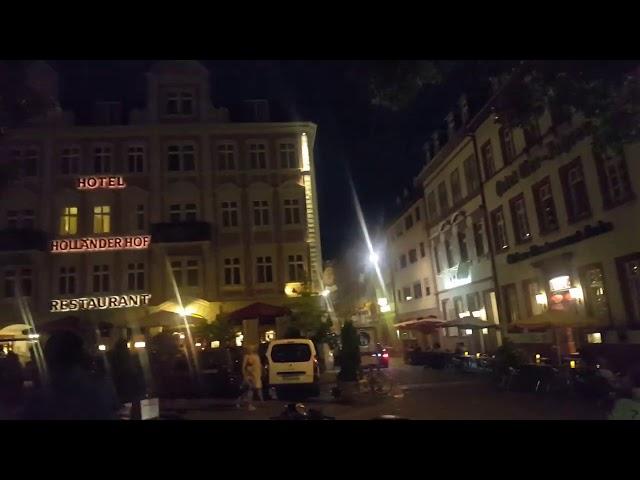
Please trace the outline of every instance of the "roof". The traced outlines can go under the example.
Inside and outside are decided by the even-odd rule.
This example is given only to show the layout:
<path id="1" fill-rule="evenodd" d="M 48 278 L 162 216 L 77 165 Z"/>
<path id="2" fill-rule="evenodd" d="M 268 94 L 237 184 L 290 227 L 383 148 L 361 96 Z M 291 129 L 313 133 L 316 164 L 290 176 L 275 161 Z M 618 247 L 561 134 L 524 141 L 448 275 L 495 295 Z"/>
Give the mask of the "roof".
<path id="1" fill-rule="evenodd" d="M 151 67 L 150 72 L 156 74 L 170 74 L 195 75 L 208 76 L 209 72 L 200 62 L 192 60 L 173 60 L 169 61 L 161 61 L 156 63 Z"/>

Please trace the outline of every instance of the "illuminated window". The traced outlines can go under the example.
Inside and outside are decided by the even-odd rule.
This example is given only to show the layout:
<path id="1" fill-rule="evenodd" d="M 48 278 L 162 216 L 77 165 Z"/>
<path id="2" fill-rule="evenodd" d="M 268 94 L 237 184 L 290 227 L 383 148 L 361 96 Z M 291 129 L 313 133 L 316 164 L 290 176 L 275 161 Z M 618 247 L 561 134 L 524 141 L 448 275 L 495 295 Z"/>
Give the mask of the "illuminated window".
<path id="1" fill-rule="evenodd" d="M 77 281 L 76 272 L 76 268 L 72 266 L 68 267 L 60 267 L 59 272 L 59 282 L 58 287 L 59 293 L 63 295 L 76 293 L 76 285 Z"/>
<path id="2" fill-rule="evenodd" d="M 218 145 L 218 166 L 219 170 L 236 170 L 235 153 L 235 145 L 230 143 L 223 143 Z"/>
<path id="3" fill-rule="evenodd" d="M 222 225 L 227 228 L 232 227 L 238 227 L 238 207 L 237 202 L 233 201 L 226 201 L 221 203 L 222 213 Z"/>
<path id="4" fill-rule="evenodd" d="M 293 282 L 304 281 L 306 277 L 305 267 L 302 255 L 288 255 L 288 267 L 289 281 Z"/>
<path id="5" fill-rule="evenodd" d="M 170 115 L 192 115 L 194 111 L 193 98 L 193 94 L 189 92 L 183 91 L 178 92 L 174 91 L 172 92 L 168 92 L 166 96 L 165 110 L 165 114 Z"/>
<path id="6" fill-rule="evenodd" d="M 597 332 L 593 333 L 587 334 L 587 339 L 588 343 L 602 343 L 602 338 L 601 333 Z"/>
<path id="7" fill-rule="evenodd" d="M 514 232 L 517 243 L 523 243 L 528 241 L 531 239 L 531 235 L 527 216 L 525 200 L 523 194 L 521 194 L 510 200 L 510 206 Z"/>
<path id="8" fill-rule="evenodd" d="M 61 156 L 60 173 L 65 175 L 70 174 L 76 174 L 80 172 L 80 147 L 76 146 L 70 146 L 62 149 Z"/>
<path id="9" fill-rule="evenodd" d="M 93 211 L 93 229 L 94 233 L 110 233 L 110 206 L 94 206 Z"/>
<path id="10" fill-rule="evenodd" d="M 583 290 L 585 298 L 585 304 L 590 315 L 596 318 L 609 321 L 609 310 L 607 296 L 607 291 L 604 282 L 604 273 L 600 264 L 583 267 L 580 270 L 581 286 Z"/>
<path id="11" fill-rule="evenodd" d="M 403 301 L 409 301 L 413 299 L 412 295 L 411 294 L 411 288 L 409 287 L 403 287 Z"/>
<path id="12" fill-rule="evenodd" d="M 63 210 L 60 221 L 60 235 L 74 235 L 77 233 L 78 219 L 78 207 L 64 207 Z"/>
<path id="13" fill-rule="evenodd" d="M 258 201 L 253 201 L 254 221 L 254 226 L 267 226 L 270 224 L 269 205 L 268 201 L 262 200 Z"/>
<path id="14" fill-rule="evenodd" d="M 495 247 L 497 253 L 508 248 L 508 239 L 505 221 L 503 211 L 501 206 L 491 213 L 493 228 Z"/>
<path id="15" fill-rule="evenodd" d="M 284 199 L 284 208 L 285 224 L 288 225 L 296 224 L 300 224 L 300 214 L 299 199 Z"/>
<path id="16" fill-rule="evenodd" d="M 280 143 L 279 148 L 280 162 L 281 168 L 299 168 L 299 165 L 296 153 L 295 145 L 292 143 Z"/>
<path id="17" fill-rule="evenodd" d="M 224 281 L 225 285 L 241 285 L 241 281 L 240 258 L 224 258 Z"/>
<path id="18" fill-rule="evenodd" d="M 145 147 L 142 145 L 129 145 L 127 152 L 127 160 L 128 172 L 133 173 L 144 173 L 145 153 Z"/>
<path id="19" fill-rule="evenodd" d="M 127 287 L 129 291 L 141 291 L 145 289 L 145 268 L 144 263 L 140 262 L 138 263 L 129 263 L 127 271 Z"/>
<path id="20" fill-rule="evenodd" d="M 195 145 L 188 143 L 184 143 L 182 144 L 173 144 L 168 146 L 167 148 L 168 170 L 172 172 L 189 171 L 195 171 Z"/>
<path id="21" fill-rule="evenodd" d="M 102 145 L 100 146 L 95 146 L 93 150 L 93 159 L 94 173 L 100 174 L 101 173 L 110 173 L 112 170 L 112 147 L 108 145 Z"/>
<path id="22" fill-rule="evenodd" d="M 93 265 L 92 283 L 93 293 L 110 292 L 110 269 L 108 265 Z"/>
<path id="23" fill-rule="evenodd" d="M 263 257 L 257 257 L 256 261 L 257 271 L 257 277 L 256 279 L 257 283 L 273 283 L 273 275 L 272 256 L 265 256 Z"/>
<path id="24" fill-rule="evenodd" d="M 250 169 L 267 169 L 266 154 L 266 145 L 263 143 L 251 143 L 249 146 L 249 151 Z"/>

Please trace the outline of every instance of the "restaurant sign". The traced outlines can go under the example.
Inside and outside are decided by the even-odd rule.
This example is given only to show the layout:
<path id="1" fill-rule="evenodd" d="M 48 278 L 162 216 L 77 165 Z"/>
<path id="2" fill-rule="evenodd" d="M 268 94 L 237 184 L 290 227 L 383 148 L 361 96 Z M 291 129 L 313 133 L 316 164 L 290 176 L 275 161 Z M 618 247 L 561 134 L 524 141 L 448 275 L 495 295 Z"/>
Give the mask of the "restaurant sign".
<path id="1" fill-rule="evenodd" d="M 76 188 L 79 190 L 110 189 L 122 189 L 126 187 L 126 182 L 122 176 L 88 176 L 78 178 L 76 182 Z"/>
<path id="2" fill-rule="evenodd" d="M 151 294 L 134 294 L 130 295 L 120 295 L 100 297 L 89 297 L 70 299 L 54 299 L 50 301 L 50 312 L 61 312 L 83 310 L 108 309 L 125 308 L 135 307 L 148 305 Z"/>
<path id="3" fill-rule="evenodd" d="M 65 239 L 53 240 L 51 243 L 51 253 L 57 253 L 90 252 L 99 251 L 148 249 L 151 239 L 151 235 L 134 235 L 132 236 L 91 237 L 75 239 Z"/>

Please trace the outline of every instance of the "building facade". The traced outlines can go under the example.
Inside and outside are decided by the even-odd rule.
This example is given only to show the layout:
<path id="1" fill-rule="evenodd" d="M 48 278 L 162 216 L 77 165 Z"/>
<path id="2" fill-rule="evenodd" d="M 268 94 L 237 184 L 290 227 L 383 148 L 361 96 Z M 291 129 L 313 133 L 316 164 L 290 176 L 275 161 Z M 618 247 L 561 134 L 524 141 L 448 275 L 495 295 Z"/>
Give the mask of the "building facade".
<path id="1" fill-rule="evenodd" d="M 447 141 L 440 150 L 437 135 L 426 149 L 429 161 L 417 178 L 423 188 L 428 220 L 426 228 L 434 274 L 437 301 L 444 322 L 471 317 L 487 323 L 487 328 L 473 329 L 451 327 L 439 329 L 439 339 L 443 348 L 453 350 L 458 342 L 463 342 L 466 349 L 473 353 L 496 349 L 501 338 L 496 330 L 489 327 L 499 322 L 491 253 L 487 232 L 486 212 L 484 205 L 477 149 L 473 139 L 468 134 L 470 123 L 464 97 L 461 101 L 459 121 L 456 126 L 453 113 L 447 116 Z M 433 148 L 433 159 L 430 154 Z"/>
<path id="2" fill-rule="evenodd" d="M 521 342 L 539 350 L 542 345 L 554 344 L 560 355 L 567 354 L 588 343 L 639 343 L 640 299 L 640 228 L 635 220 L 640 214 L 637 197 L 640 187 L 639 144 L 626 145 L 622 154 L 615 154 L 611 151 L 600 153 L 594 148 L 590 121 L 578 115 L 555 119 L 546 111 L 529 129 L 509 129 L 488 117 L 477 130 L 478 137 L 486 138 L 502 154 L 493 156 L 493 166 L 488 158 L 483 158 L 483 177 L 488 210 L 491 218 L 492 242 L 502 303 L 502 320 L 513 338 L 523 337 Z M 530 335 L 531 328 L 523 330 L 518 328 L 528 323 L 535 327 L 536 319 L 546 320 L 548 311 L 556 314 L 564 328 L 556 329 L 554 338 L 549 334 Z M 507 133 L 500 138 L 500 131 Z"/>
<path id="3" fill-rule="evenodd" d="M 132 111 L 127 125 L 121 121 L 118 108 L 101 103 L 95 125 L 73 125 L 73 114 L 61 111 L 44 117 L 28 128 L 12 131 L 1 144 L 3 158 L 19 169 L 19 177 L 4 190 L 0 213 L 2 272 L 2 325 L 25 324 L 22 305 L 27 305 L 36 326 L 71 316 L 97 324 L 140 328 L 144 333 L 181 324 L 182 314 L 194 321 L 214 321 L 217 316 L 257 302 L 285 306 L 289 294 L 308 284 L 315 293 L 320 291 L 322 264 L 313 154 L 316 126 L 308 122 L 276 123 L 265 121 L 231 123 L 226 109 L 211 107 L 208 71 L 198 62 L 158 62 L 148 74 L 146 109 Z M 261 334 L 256 320 L 247 335 L 255 342 Z M 49 89 L 55 96 L 57 76 L 50 75 Z"/>
<path id="4" fill-rule="evenodd" d="M 401 328 L 405 325 L 413 325 L 420 321 L 424 323 L 442 318 L 439 314 L 428 242 L 426 231 L 427 220 L 422 192 L 418 190 L 401 202 L 400 212 L 387 229 L 385 254 L 386 270 L 391 282 L 387 284 L 387 291 L 393 300 L 391 307 L 395 310 L 395 320 L 397 335 L 405 349 L 414 343 L 423 349 L 430 345 L 432 338 L 424 333 L 425 329 L 413 329 Z"/>

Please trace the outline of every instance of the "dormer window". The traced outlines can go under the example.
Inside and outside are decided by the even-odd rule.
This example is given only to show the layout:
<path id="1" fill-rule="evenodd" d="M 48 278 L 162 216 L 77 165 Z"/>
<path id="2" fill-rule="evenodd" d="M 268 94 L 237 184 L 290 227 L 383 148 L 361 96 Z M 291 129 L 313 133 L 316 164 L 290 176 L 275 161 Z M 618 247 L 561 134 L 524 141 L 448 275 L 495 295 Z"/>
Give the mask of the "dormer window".
<path id="1" fill-rule="evenodd" d="M 177 92 L 168 92 L 166 100 L 166 109 L 165 111 L 167 115 L 186 115 L 184 116 L 192 115 L 194 111 L 194 101 L 192 92 L 181 91 Z"/>

